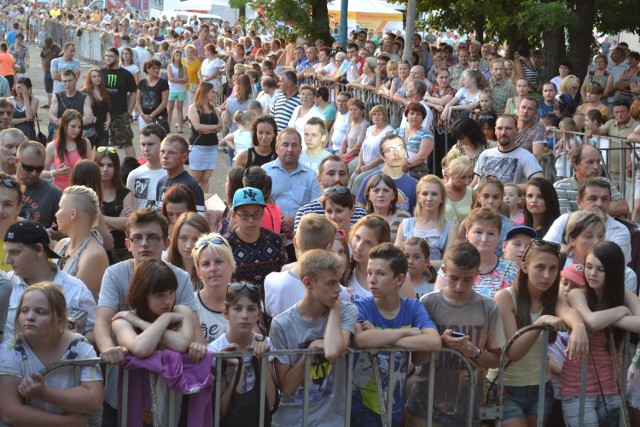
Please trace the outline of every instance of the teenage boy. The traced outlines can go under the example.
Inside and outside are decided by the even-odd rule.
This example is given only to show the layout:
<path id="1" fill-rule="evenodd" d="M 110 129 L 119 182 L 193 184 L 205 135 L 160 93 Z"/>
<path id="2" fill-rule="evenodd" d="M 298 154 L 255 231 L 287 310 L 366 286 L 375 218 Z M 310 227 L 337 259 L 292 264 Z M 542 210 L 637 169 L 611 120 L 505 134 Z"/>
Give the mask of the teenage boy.
<path id="1" fill-rule="evenodd" d="M 372 296 L 355 300 L 354 304 L 359 310 L 358 320 L 355 326 L 354 343 L 357 348 L 377 348 L 389 345 L 419 351 L 439 351 L 441 347 L 440 337 L 424 306 L 416 298 L 400 298 L 400 289 L 405 280 L 408 267 L 407 259 L 402 251 L 390 243 L 383 243 L 370 250 L 367 271 L 368 283 Z M 359 354 L 354 369 L 351 426 L 382 426 L 380 413 L 383 402 L 379 402 L 376 383 L 373 374 L 371 360 L 367 354 Z M 398 426 L 402 420 L 404 409 L 408 359 L 405 353 L 396 353 L 394 367 L 398 381 L 393 386 L 392 426 Z M 382 379 L 381 387 L 385 390 L 389 388 L 389 379 L 391 374 L 389 369 L 390 353 L 378 353 L 380 374 Z"/>
<path id="2" fill-rule="evenodd" d="M 537 232 L 533 229 L 527 226 L 519 225 L 511 228 L 507 233 L 505 240 L 502 244 L 503 258 L 513 262 L 519 266 L 522 262 L 524 255 L 533 239 L 537 237 Z"/>
<path id="3" fill-rule="evenodd" d="M 305 295 L 305 288 L 302 283 L 302 276 L 299 269 L 299 263 L 293 263 L 288 271 L 270 273 L 264 280 L 265 300 L 265 312 L 268 316 L 275 317 L 303 299 Z M 313 213 L 304 216 L 300 221 L 298 231 L 294 238 L 294 246 L 297 260 L 306 252 L 313 249 L 321 249 L 330 250 L 336 237 L 337 227 L 333 222 L 323 216 Z M 347 294 L 343 292 L 344 299 L 349 300 Z"/>
<path id="4" fill-rule="evenodd" d="M 298 264 L 300 276 L 305 289 L 304 298 L 286 311 L 274 318 L 271 327 L 271 339 L 275 348 L 292 349 L 324 349 L 324 355 L 313 355 L 309 375 L 311 376 L 308 406 L 308 425 L 344 425 L 346 420 L 347 384 L 347 370 L 346 359 L 342 357 L 347 350 L 358 316 L 358 311 L 354 305 L 339 299 L 341 291 L 340 281 L 343 270 L 342 262 L 336 255 L 322 249 L 313 249 L 302 255 Z M 282 394 L 278 410 L 273 417 L 272 423 L 274 427 L 302 425 L 304 390 L 305 357 L 298 355 L 276 355 L 275 366 L 278 386 Z"/>
<path id="5" fill-rule="evenodd" d="M 137 209 L 144 208 L 156 208 L 157 204 L 157 186 L 159 181 L 168 174 L 162 167 L 160 159 L 160 149 L 161 143 L 166 136 L 165 130 L 159 125 L 153 123 L 144 127 L 140 132 L 140 145 L 142 156 L 146 162 L 131 172 L 127 178 L 127 187 L 133 193 L 135 206 Z"/>
<path id="6" fill-rule="evenodd" d="M 505 343 L 503 324 L 497 302 L 476 292 L 473 285 L 479 271 L 480 253 L 471 243 L 459 239 L 446 251 L 443 268 L 447 279 L 446 287 L 439 291 L 425 295 L 421 300 L 436 325 L 441 337 L 443 347 L 451 348 L 460 352 L 475 363 L 475 371 L 477 382 L 474 407 L 478 408 L 482 400 L 485 368 L 497 368 L 502 347 Z M 434 398 L 433 423 L 450 427 L 466 426 L 467 411 L 469 396 L 469 382 L 466 369 L 457 356 L 447 352 L 442 352 L 436 357 L 435 378 L 436 388 Z M 408 418 L 407 426 L 421 426 L 426 425 L 428 395 L 429 355 L 425 353 L 414 354 L 413 361 L 416 365 L 415 384 L 409 395 L 407 402 Z M 477 420 L 478 413 L 474 413 L 474 419 Z M 454 332 L 463 335 L 454 337 Z"/>
<path id="7" fill-rule="evenodd" d="M 165 192 L 173 185 L 178 183 L 183 184 L 190 188 L 194 193 L 196 201 L 196 209 L 199 214 L 204 215 L 205 210 L 204 205 L 204 194 L 202 189 L 196 181 L 184 168 L 184 164 L 188 157 L 189 145 L 187 141 L 184 137 L 174 134 L 169 134 L 162 142 L 160 148 L 160 159 L 162 168 L 165 170 L 167 175 L 158 181 L 156 192 L 156 198 L 158 205 L 158 210 L 161 210 Z"/>
<path id="8" fill-rule="evenodd" d="M 327 140 L 327 130 L 323 119 L 316 117 L 312 117 L 307 122 L 304 128 L 304 140 L 306 147 L 302 152 L 300 156 L 299 162 L 308 168 L 313 170 L 318 173 L 319 166 L 322 160 L 330 155 L 330 154 L 325 148 Z"/>
<path id="9" fill-rule="evenodd" d="M 263 286 L 265 278 L 270 272 L 279 272 L 283 265 L 287 263 L 287 257 L 282 238 L 279 234 L 260 226 L 264 213 L 265 202 L 263 193 L 258 189 L 250 187 L 245 187 L 235 191 L 232 207 L 233 211 L 232 218 L 239 227 L 225 236 L 231 246 L 236 264 L 233 280 L 238 281 L 245 281 L 258 284 Z"/>

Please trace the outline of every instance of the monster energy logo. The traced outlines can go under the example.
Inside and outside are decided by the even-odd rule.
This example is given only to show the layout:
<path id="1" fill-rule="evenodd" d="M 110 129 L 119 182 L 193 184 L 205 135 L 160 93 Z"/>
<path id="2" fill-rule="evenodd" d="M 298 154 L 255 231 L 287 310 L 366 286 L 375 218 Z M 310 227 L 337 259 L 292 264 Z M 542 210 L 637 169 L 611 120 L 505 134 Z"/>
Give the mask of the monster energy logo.
<path id="1" fill-rule="evenodd" d="M 112 87 L 113 87 L 116 85 L 117 79 L 117 75 L 115 74 L 108 74 L 107 77 L 107 86 Z"/>

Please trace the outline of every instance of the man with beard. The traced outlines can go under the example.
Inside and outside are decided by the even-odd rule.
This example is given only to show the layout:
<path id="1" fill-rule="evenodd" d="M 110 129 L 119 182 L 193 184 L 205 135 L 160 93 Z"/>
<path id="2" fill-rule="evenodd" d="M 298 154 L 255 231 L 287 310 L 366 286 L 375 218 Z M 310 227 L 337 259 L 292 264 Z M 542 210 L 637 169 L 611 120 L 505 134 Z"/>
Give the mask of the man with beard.
<path id="1" fill-rule="evenodd" d="M 505 183 L 510 182 L 518 184 L 525 184 L 530 178 L 537 177 L 543 177 L 542 171 L 540 166 L 533 154 L 523 148 L 519 147 L 516 142 L 517 124 L 515 116 L 505 114 L 498 117 L 496 124 L 496 136 L 498 140 L 499 146 L 495 148 L 487 149 L 481 153 L 474 169 L 475 177 L 471 185 L 473 187 L 477 184 L 479 180 L 487 176 L 493 176 Z"/>

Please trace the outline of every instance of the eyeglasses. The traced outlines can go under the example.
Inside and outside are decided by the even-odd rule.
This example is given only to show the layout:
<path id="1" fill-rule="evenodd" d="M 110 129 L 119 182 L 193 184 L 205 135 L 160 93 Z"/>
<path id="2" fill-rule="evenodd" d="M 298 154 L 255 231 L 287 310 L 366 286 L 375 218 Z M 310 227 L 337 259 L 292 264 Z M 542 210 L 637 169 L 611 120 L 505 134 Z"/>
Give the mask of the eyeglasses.
<path id="1" fill-rule="evenodd" d="M 146 239 L 148 243 L 157 243 L 161 241 L 162 240 L 162 236 L 158 234 L 153 233 L 153 234 L 144 235 L 136 234 L 130 237 L 129 241 L 135 244 L 139 244 L 141 243 Z"/>
<path id="2" fill-rule="evenodd" d="M 99 153 L 103 153 L 104 151 L 108 151 L 109 153 L 116 154 L 117 152 L 116 148 L 115 147 L 99 146 L 96 151 Z"/>
<path id="3" fill-rule="evenodd" d="M 533 239 L 531 243 L 536 246 L 540 247 L 545 246 L 549 246 L 553 249 L 558 253 L 560 253 L 561 247 L 561 245 L 557 243 L 549 241 L 542 239 Z"/>
<path id="4" fill-rule="evenodd" d="M 233 282 L 228 285 L 227 292 L 234 291 L 232 292 L 237 292 L 242 290 L 245 289 L 249 290 L 251 292 L 260 293 L 261 288 L 257 285 L 252 283 Z"/>
<path id="5" fill-rule="evenodd" d="M 345 194 L 349 193 L 349 189 L 347 187 L 341 186 L 336 186 L 334 187 L 330 187 L 326 188 L 323 192 L 323 195 L 327 196 L 335 192 L 339 194 Z"/>
<path id="6" fill-rule="evenodd" d="M 383 154 L 394 153 L 399 153 L 405 150 L 405 146 L 403 145 L 399 145 L 395 146 L 387 147 L 384 151 L 383 149 Z"/>
<path id="7" fill-rule="evenodd" d="M 224 238 L 215 236 L 209 239 L 207 239 L 199 240 L 196 244 L 194 248 L 196 250 L 200 249 L 211 244 L 214 245 L 224 245 L 229 246 L 227 242 Z"/>
<path id="8" fill-rule="evenodd" d="M 263 216 L 264 215 L 264 211 L 263 211 L 252 214 L 245 213 L 239 214 L 241 213 L 236 213 L 237 216 L 244 221 L 255 220 L 255 221 L 260 220 Z"/>
<path id="9" fill-rule="evenodd" d="M 342 238 L 346 239 L 346 234 L 345 230 L 341 229 L 337 229 L 336 236 L 336 238 Z"/>
<path id="10" fill-rule="evenodd" d="M 44 166 L 32 166 L 24 164 L 21 160 L 20 163 L 22 167 L 25 171 L 30 173 L 34 171 L 38 172 L 36 173 L 40 173 L 44 170 Z"/>

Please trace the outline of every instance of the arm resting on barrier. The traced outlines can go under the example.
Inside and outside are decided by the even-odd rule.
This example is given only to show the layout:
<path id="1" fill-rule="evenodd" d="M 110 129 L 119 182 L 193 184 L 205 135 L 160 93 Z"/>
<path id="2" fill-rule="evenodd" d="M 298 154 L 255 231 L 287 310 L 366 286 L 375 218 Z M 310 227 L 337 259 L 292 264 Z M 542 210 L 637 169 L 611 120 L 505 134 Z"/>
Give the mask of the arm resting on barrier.
<path id="1" fill-rule="evenodd" d="M 568 301 L 572 308 L 578 311 L 584 321 L 585 325 L 590 329 L 595 331 L 603 329 L 614 324 L 625 317 L 631 315 L 631 311 L 627 307 L 623 305 L 604 310 L 594 311 L 591 310 L 588 305 L 585 291 L 581 289 L 573 289 L 568 296 Z"/>
<path id="2" fill-rule="evenodd" d="M 284 364 L 277 359 L 275 361 L 275 371 L 279 390 L 287 396 L 292 396 L 304 379 L 304 366 L 305 356 L 301 356 L 294 365 L 288 365 Z M 319 339 L 311 342 L 307 348 L 310 349 L 314 349 L 323 348 L 324 344 L 324 339 Z"/>
<path id="3" fill-rule="evenodd" d="M 35 373 L 30 377 L 26 377 L 22 379 L 19 385 L 18 390 L 22 397 L 28 399 L 36 399 L 51 404 L 68 412 L 87 413 L 100 409 L 102 405 L 104 390 L 104 385 L 103 381 L 80 382 L 79 386 L 63 389 L 44 386 L 44 377 L 39 373 Z"/>
<path id="4" fill-rule="evenodd" d="M 86 425 L 86 415 L 82 414 L 76 414 L 58 415 L 49 413 L 37 408 L 28 405 L 24 403 L 24 399 L 18 394 L 18 385 L 22 379 L 17 377 L 7 376 L 0 376 L 0 387 L 3 391 L 2 399 L 0 399 L 0 418 L 5 424 L 17 427 L 22 426 L 28 427 L 37 426 L 59 427 L 81 426 Z"/>
<path id="5" fill-rule="evenodd" d="M 640 300 L 632 291 L 625 290 L 625 294 L 624 303 L 629 309 L 632 314 L 624 317 L 614 324 L 615 326 L 628 331 L 636 333 L 640 333 Z"/>

